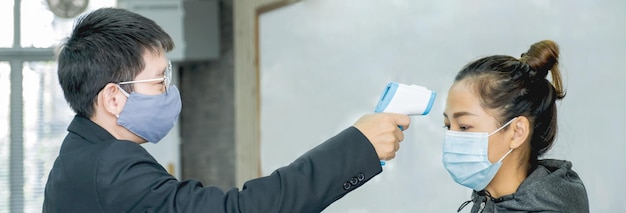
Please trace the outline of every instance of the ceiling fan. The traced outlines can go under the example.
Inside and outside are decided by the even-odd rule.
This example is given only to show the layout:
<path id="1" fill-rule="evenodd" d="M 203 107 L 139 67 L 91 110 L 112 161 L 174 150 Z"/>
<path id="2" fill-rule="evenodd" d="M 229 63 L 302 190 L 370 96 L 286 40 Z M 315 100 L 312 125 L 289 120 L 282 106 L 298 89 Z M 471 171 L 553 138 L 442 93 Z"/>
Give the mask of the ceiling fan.
<path id="1" fill-rule="evenodd" d="M 62 18 L 73 18 L 84 12 L 89 4 L 89 0 L 46 0 L 50 10 L 55 15 Z"/>

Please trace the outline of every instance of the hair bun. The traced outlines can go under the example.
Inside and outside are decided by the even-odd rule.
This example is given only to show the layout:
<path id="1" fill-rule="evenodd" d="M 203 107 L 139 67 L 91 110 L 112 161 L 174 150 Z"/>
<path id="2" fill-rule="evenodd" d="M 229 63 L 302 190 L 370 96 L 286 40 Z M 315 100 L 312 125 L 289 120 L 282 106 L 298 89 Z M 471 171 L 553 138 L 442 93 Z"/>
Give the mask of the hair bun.
<path id="1" fill-rule="evenodd" d="M 554 41 L 548 40 L 544 40 L 533 44 L 527 52 L 521 55 L 520 61 L 528 64 L 533 71 L 537 73 L 530 73 L 530 77 L 546 78 L 548 71 L 553 69 L 558 63 L 559 50 L 558 46 Z"/>
<path id="2" fill-rule="evenodd" d="M 549 40 L 544 40 L 533 44 L 527 52 L 521 55 L 520 61 L 527 64 L 530 68 L 528 76 L 531 78 L 540 78 L 544 79 L 547 75 L 549 70 L 551 72 L 552 84 L 556 93 L 555 95 L 556 99 L 560 99 L 564 98 L 565 94 L 562 84 L 560 71 L 558 67 L 558 62 L 559 50 L 558 46 L 555 41 Z"/>

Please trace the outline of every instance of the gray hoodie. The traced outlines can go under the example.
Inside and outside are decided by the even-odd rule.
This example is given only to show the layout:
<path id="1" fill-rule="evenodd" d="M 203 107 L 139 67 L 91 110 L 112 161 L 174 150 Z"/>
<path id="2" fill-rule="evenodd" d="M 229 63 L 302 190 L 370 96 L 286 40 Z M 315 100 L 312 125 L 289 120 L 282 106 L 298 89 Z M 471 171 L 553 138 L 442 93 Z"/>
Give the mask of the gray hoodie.
<path id="1" fill-rule="evenodd" d="M 563 160 L 545 159 L 539 161 L 537 168 L 523 181 L 515 193 L 497 198 L 491 197 L 487 191 L 483 190 L 479 192 L 473 191 L 472 198 L 473 206 L 471 210 L 472 213 L 481 212 L 564 212 L 572 213 L 577 212 L 589 212 L 589 208 L 588 199 L 585 187 L 576 172 L 571 169 L 573 163 Z M 469 200 L 460 207 L 469 204 Z"/>

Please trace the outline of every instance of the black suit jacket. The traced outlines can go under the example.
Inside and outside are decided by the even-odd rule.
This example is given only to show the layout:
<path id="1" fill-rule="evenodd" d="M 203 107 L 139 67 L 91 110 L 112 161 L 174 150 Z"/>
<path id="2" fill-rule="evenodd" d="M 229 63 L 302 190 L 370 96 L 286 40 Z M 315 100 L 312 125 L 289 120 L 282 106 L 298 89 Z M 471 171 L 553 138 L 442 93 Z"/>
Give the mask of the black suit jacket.
<path id="1" fill-rule="evenodd" d="M 268 176 L 247 181 L 241 190 L 234 188 L 225 192 L 216 187 L 205 187 L 196 180 L 179 181 L 172 176 L 141 146 L 134 142 L 118 140 L 101 127 L 84 117 L 76 116 L 68 128 L 69 133 L 64 140 L 59 154 L 49 175 L 46 186 L 43 212 L 236 212 L 286 212 L 293 213 L 320 212 L 332 203 L 369 180 L 382 171 L 377 155 L 372 145 L 358 129 L 350 127 L 304 154 L 289 165 L 278 169 Z"/>

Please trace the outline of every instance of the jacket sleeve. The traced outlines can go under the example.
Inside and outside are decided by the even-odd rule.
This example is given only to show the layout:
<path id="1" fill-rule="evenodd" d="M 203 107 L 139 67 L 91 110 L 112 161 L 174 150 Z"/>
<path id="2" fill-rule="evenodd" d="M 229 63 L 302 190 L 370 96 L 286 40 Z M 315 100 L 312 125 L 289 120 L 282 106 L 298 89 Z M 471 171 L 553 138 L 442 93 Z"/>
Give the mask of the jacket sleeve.
<path id="1" fill-rule="evenodd" d="M 350 127 L 304 154 L 289 165 L 278 169 L 268 176 L 257 178 L 246 182 L 241 190 L 234 188 L 225 192 L 215 186 L 204 187 L 198 181 L 188 180 L 180 182 L 170 175 L 140 146 L 131 142 L 114 142 L 99 160 L 97 183 L 100 202 L 105 212 L 291 212 L 319 212 L 349 192 L 357 188 L 382 171 L 377 155 L 372 145 L 358 129 Z"/>

